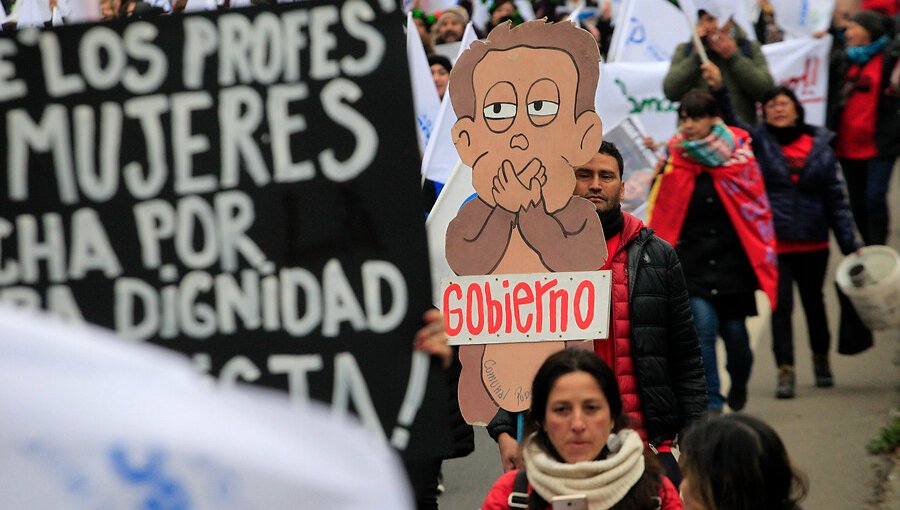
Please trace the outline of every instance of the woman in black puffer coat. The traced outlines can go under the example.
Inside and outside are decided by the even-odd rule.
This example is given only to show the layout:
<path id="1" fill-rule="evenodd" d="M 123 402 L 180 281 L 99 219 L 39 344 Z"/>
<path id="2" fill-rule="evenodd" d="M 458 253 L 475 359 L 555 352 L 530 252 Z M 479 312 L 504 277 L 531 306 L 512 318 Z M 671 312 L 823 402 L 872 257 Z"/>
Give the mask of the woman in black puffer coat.
<path id="1" fill-rule="evenodd" d="M 763 174 L 774 221 L 779 267 L 777 307 L 772 316 L 773 351 L 779 369 L 776 398 L 793 398 L 795 382 L 792 329 L 793 283 L 797 283 L 805 312 L 813 361 L 816 387 L 834 386 L 828 355 L 830 343 L 822 291 L 826 273 L 829 250 L 829 228 L 833 231 L 842 252 L 848 254 L 861 248 L 847 197 L 846 185 L 840 172 L 836 157 L 830 145 L 835 135 L 825 129 L 804 123 L 804 108 L 792 90 L 785 87 L 775 87 L 762 96 L 763 122 L 756 126 L 749 126 L 741 122 L 733 112 L 727 90 L 716 77 L 718 69 L 708 68 L 704 75 L 714 90 L 726 123 L 748 130 L 753 138 L 752 147 Z"/>

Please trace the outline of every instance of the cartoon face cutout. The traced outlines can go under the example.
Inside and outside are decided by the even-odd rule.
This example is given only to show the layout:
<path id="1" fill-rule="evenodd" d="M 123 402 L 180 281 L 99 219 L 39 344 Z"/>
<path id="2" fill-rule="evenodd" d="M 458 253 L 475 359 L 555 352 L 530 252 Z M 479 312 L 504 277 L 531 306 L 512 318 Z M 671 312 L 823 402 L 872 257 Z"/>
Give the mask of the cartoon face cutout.
<path id="1" fill-rule="evenodd" d="M 474 67 L 471 80 L 474 105 L 471 116 L 461 116 L 453 128 L 453 140 L 463 162 L 473 168 L 473 185 L 480 198 L 491 205 L 497 205 L 514 212 L 517 202 L 527 207 L 529 201 L 536 204 L 542 197 L 548 212 L 559 210 L 570 200 L 575 183 L 573 167 L 583 164 L 592 157 L 601 141 L 601 121 L 592 108 L 578 114 L 579 70 L 572 56 L 561 49 L 549 47 L 532 47 L 523 45 L 506 49 L 488 51 Z"/>
<path id="2" fill-rule="evenodd" d="M 504 22 L 492 30 L 486 41 L 477 41 L 461 54 L 450 75 L 449 93 L 458 120 L 452 129 L 452 139 L 463 163 L 473 168 L 472 183 L 480 199 L 466 202 L 448 226 L 445 249 L 448 264 L 457 275 L 513 274 L 555 271 L 590 271 L 601 267 L 608 256 L 602 229 L 594 204 L 572 195 L 576 183 L 573 169 L 587 163 L 597 152 L 602 141 L 601 122 L 594 109 L 600 55 L 594 37 L 570 23 L 549 23 L 544 20 L 533 20 L 514 27 Z M 459 386 L 460 411 L 468 423 L 489 423 L 499 407 L 516 413 L 529 408 L 530 386 L 538 367 L 548 355 L 564 347 L 565 343 L 549 340 L 524 344 L 461 345 L 459 355 L 462 367 Z"/>

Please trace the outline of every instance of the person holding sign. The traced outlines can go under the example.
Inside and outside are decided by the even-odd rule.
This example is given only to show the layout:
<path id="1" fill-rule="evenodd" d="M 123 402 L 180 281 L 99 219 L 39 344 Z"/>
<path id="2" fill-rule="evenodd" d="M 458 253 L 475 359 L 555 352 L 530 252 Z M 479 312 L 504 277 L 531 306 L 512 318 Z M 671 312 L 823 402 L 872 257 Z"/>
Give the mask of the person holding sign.
<path id="1" fill-rule="evenodd" d="M 417 510 L 438 510 L 437 496 L 443 491 L 439 487 L 441 483 L 441 470 L 442 460 L 463 457 L 474 451 L 474 429 L 467 425 L 460 414 L 457 397 L 457 390 L 460 371 L 460 363 L 455 349 L 448 345 L 448 340 L 443 325 L 443 318 L 439 310 L 429 308 L 422 317 L 424 324 L 416 333 L 414 340 L 414 348 L 439 360 L 446 376 L 448 394 L 449 422 L 451 429 L 451 453 L 444 458 L 404 459 L 404 463 L 413 491 Z"/>
<path id="2" fill-rule="evenodd" d="M 793 284 L 796 280 L 805 312 L 810 345 L 813 355 L 816 387 L 831 387 L 834 383 L 829 361 L 830 338 L 822 290 L 827 270 L 829 250 L 829 229 L 833 231 L 842 251 L 846 255 L 861 248 L 848 202 L 846 187 L 839 171 L 836 156 L 830 146 L 834 136 L 830 131 L 804 123 L 804 107 L 792 90 L 786 87 L 775 87 L 763 96 L 763 122 L 756 126 L 750 126 L 740 121 L 735 115 L 719 69 L 709 62 L 703 72 L 710 86 L 714 90 L 726 123 L 745 129 L 751 134 L 753 151 L 759 161 L 772 211 L 777 242 L 779 272 L 778 289 L 778 305 L 771 316 L 773 349 L 778 370 L 776 397 L 786 399 L 795 396 L 795 380 L 792 324 Z"/>
<path id="3" fill-rule="evenodd" d="M 569 23 L 551 23 L 535 19 L 512 28 L 511 23 L 499 24 L 484 41 L 476 41 L 461 55 L 450 75 L 451 102 L 458 119 L 452 129 L 452 139 L 463 163 L 472 168 L 472 184 L 478 196 L 464 204 L 446 232 L 446 257 L 451 268 L 458 276 L 593 271 L 603 265 L 607 255 L 602 229 L 591 203 L 571 194 L 576 182 L 571 167 L 589 161 L 601 144 L 601 121 L 595 110 L 595 96 L 599 73 L 599 50 L 591 35 Z M 459 353 L 463 367 L 460 383 L 460 406 L 468 423 L 487 424 L 500 408 L 515 412 L 527 410 L 532 376 L 546 356 L 564 347 L 562 341 L 538 341 L 525 344 L 502 343 L 462 345 Z"/>
<path id="4" fill-rule="evenodd" d="M 560 501 L 580 501 L 584 510 L 655 508 L 665 510 L 682 509 L 678 491 L 665 476 L 653 455 L 646 450 L 637 432 L 629 428 L 629 419 L 623 412 L 623 405 L 615 375 L 609 367 L 593 353 L 578 349 L 566 349 L 549 357 L 539 369 L 532 385 L 533 392 L 528 426 L 532 431 L 523 446 L 525 469 L 507 472 L 495 481 L 480 510 L 506 510 L 512 508 L 550 509 L 567 508 L 554 503 Z"/>
<path id="5" fill-rule="evenodd" d="M 671 447 L 679 432 L 705 412 L 707 403 L 705 379 L 700 348 L 690 311 L 690 305 L 680 262 L 672 247 L 659 238 L 637 218 L 622 211 L 621 202 L 626 192 L 623 180 L 624 160 L 617 147 L 604 140 L 598 153 L 586 164 L 575 169 L 576 183 L 575 194 L 593 202 L 603 227 L 610 256 L 604 268 L 612 270 L 613 294 L 611 339 L 593 341 L 593 349 L 613 370 L 622 394 L 623 410 L 642 439 L 656 451 L 670 480 L 677 486 L 681 478 Z M 501 410 L 488 426 L 488 432 L 498 443 L 504 471 L 519 466 L 515 419 L 508 413 Z"/>
<path id="6" fill-rule="evenodd" d="M 696 31 L 710 60 L 722 70 L 724 80 L 730 91 L 738 114 L 745 122 L 756 123 L 755 102 L 759 100 L 763 93 L 774 86 L 767 62 L 758 42 L 748 40 L 742 30 L 731 19 L 720 29 L 716 18 L 700 8 Z M 674 51 L 671 65 L 664 79 L 663 88 L 666 97 L 672 101 L 677 101 L 692 88 L 708 88 L 702 76 L 701 66 L 703 60 L 691 41 L 679 45 Z"/>
<path id="7" fill-rule="evenodd" d="M 717 333 L 724 338 L 731 382 L 727 400 L 731 409 L 736 411 L 745 407 L 753 356 L 745 323 L 745 317 L 756 314 L 755 289 L 761 289 L 766 293 L 773 308 L 776 304 L 777 264 L 774 227 L 762 176 L 751 148 L 749 134 L 741 129 L 727 126 L 722 122 L 715 98 L 708 92 L 696 89 L 682 97 L 679 109 L 679 130 L 668 143 L 666 158 L 661 162 L 660 174 L 648 200 L 648 221 L 659 237 L 674 245 L 684 268 L 694 321 L 700 341 L 706 378 L 710 410 L 721 411 L 725 402 L 720 390 L 716 352 Z"/>

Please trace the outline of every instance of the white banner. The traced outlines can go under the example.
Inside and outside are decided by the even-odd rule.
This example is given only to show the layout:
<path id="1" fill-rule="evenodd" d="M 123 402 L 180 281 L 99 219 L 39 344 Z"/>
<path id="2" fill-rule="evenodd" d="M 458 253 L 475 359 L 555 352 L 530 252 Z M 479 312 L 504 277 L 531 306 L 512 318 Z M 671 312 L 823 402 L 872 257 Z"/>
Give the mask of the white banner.
<path id="1" fill-rule="evenodd" d="M 613 126 L 621 122 L 630 115 L 637 117 L 645 127 L 648 134 L 658 143 L 666 143 L 677 129 L 677 103 L 666 99 L 662 89 L 662 83 L 669 66 L 668 62 L 641 63 L 616 62 L 601 65 L 601 77 L 596 100 L 596 106 L 605 126 Z M 771 73 L 776 84 L 784 85 L 793 89 L 805 107 L 807 124 L 824 125 L 828 90 L 828 58 L 831 45 L 830 35 L 819 39 L 811 38 L 793 40 L 761 46 Z"/>
<path id="2" fill-rule="evenodd" d="M 368 430 L 317 405 L 291 407 L 286 395 L 247 387 L 218 388 L 211 379 L 196 372 L 187 358 L 158 347 L 122 340 L 97 327 L 63 322 L 55 317 L 0 305 L 0 474 L 0 500 L 4 509 L 54 510 L 59 509 L 84 510 L 102 508 L 224 510 L 319 508 L 350 510 L 379 508 L 387 510 L 412 508 L 406 480 L 394 453 Z M 247 364 L 233 366 L 233 381 L 247 373 Z"/>
<path id="3" fill-rule="evenodd" d="M 816 39 L 811 37 L 787 41 L 761 46 L 768 62 L 770 71 L 776 84 L 787 86 L 795 92 L 805 109 L 805 121 L 809 124 L 821 126 L 825 124 L 827 109 L 829 58 L 832 41 L 831 35 Z"/>
<path id="4" fill-rule="evenodd" d="M 775 24 L 785 31 L 786 36 L 793 38 L 798 38 L 811 35 L 816 32 L 828 30 L 835 6 L 835 0 L 770 0 L 775 16 Z"/>
<path id="5" fill-rule="evenodd" d="M 424 154 L 427 143 L 436 124 L 441 102 L 434 83 L 419 33 L 413 20 L 412 14 L 407 14 L 407 54 L 413 98 L 413 103 L 419 144 L 420 154 Z"/>
<path id="6" fill-rule="evenodd" d="M 450 345 L 466 345 L 537 342 L 546 341 L 603 339 L 608 338 L 611 288 L 611 271 L 601 271 L 484 275 L 446 278 L 442 283 L 442 313 Z"/>
<path id="7" fill-rule="evenodd" d="M 637 63 L 625 62 L 601 64 L 601 75 L 596 98 L 596 108 L 605 126 L 614 126 L 632 115 L 638 118 L 645 127 L 649 136 L 659 143 L 667 142 L 677 128 L 677 103 L 666 99 L 661 86 L 670 62 Z"/>

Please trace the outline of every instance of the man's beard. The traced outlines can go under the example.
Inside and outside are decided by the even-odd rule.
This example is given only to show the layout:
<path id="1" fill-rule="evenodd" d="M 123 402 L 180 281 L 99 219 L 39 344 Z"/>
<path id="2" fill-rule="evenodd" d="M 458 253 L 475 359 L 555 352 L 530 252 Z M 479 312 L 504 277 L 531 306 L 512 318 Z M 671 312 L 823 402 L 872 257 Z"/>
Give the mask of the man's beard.
<path id="1" fill-rule="evenodd" d="M 624 220 L 622 213 L 620 202 L 615 202 L 615 204 L 610 208 L 603 211 L 597 211 L 597 213 L 604 231 L 604 237 L 608 239 L 622 231 Z"/>

